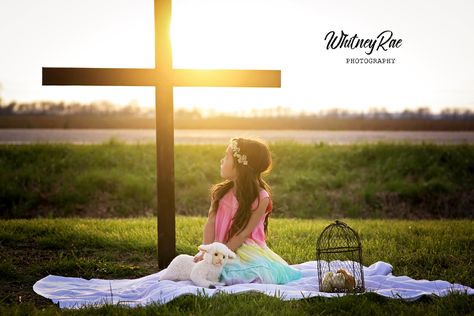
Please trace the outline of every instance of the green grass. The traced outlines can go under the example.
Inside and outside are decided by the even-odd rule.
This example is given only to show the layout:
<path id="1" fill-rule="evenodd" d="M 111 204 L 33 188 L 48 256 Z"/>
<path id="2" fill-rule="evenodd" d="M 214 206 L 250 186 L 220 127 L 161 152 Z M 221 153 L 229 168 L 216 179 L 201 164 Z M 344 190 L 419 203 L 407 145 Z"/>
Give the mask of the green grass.
<path id="1" fill-rule="evenodd" d="M 308 145 L 287 142 L 270 144 L 275 168 L 266 178 L 273 188 L 274 214 L 270 221 L 268 245 L 291 264 L 315 259 L 315 239 L 329 222 L 328 218 L 344 218 L 360 234 L 364 248 L 364 266 L 382 260 L 394 265 L 394 275 L 407 275 L 416 279 L 445 280 L 470 286 L 474 286 L 472 250 L 474 246 L 474 145 L 388 144 L 329 146 L 324 144 Z M 157 271 L 157 243 L 156 220 L 150 217 L 156 208 L 156 156 L 154 144 L 128 145 L 113 140 L 99 145 L 74 145 L 68 144 L 0 145 L 0 216 L 4 218 L 41 218 L 30 220 L 0 220 L 0 315 L 60 314 L 60 310 L 51 303 L 33 292 L 32 285 L 39 279 L 49 274 L 91 278 L 137 278 Z M 259 294 L 219 295 L 213 298 L 190 296 L 181 297 L 163 306 L 154 305 L 135 309 L 113 306 L 64 313 L 81 314 L 219 314 L 257 315 L 276 314 L 464 314 L 473 313 L 474 298 L 463 295 L 451 295 L 442 298 L 426 297 L 412 303 L 384 298 L 372 294 L 334 299 L 316 298 L 287 302 Z M 177 216 L 177 252 L 194 254 L 202 238 L 202 226 L 209 206 L 208 191 L 211 185 L 219 180 L 219 161 L 226 146 L 218 145 L 177 145 L 175 149 L 176 203 Z M 395 220 L 387 218 L 463 218 L 459 220 Z M 82 219 L 77 217 L 119 217 L 123 219 Z"/>
<path id="2" fill-rule="evenodd" d="M 279 142 L 270 145 L 274 162 L 274 169 L 266 178 L 273 188 L 274 217 L 297 218 L 335 218 L 339 217 L 362 218 L 474 218 L 474 145 L 396 144 L 367 144 L 332 146 L 324 144 L 306 145 L 289 142 Z M 0 216 L 4 218 L 102 217 L 123 217 L 152 216 L 156 207 L 156 153 L 154 144 L 132 145 L 124 144 L 113 140 L 99 145 L 50 144 L 12 145 L 0 145 Z M 176 209 L 178 214 L 194 216 L 206 216 L 209 206 L 208 192 L 211 185 L 219 181 L 219 161 L 225 149 L 225 145 L 175 145 Z"/>
<path id="3" fill-rule="evenodd" d="M 60 314 L 60 310 L 49 301 L 32 292 L 32 285 L 42 277 L 51 274 L 88 278 L 136 278 L 157 272 L 157 243 L 156 220 L 152 218 L 120 219 L 72 219 L 0 220 L 0 315 Z M 344 219 L 347 223 L 359 233 L 363 246 L 363 265 L 369 265 L 380 260 L 392 263 L 394 275 L 407 275 L 416 279 L 442 280 L 474 287 L 474 267 L 472 253 L 474 246 L 474 226 L 472 220 L 376 220 Z M 154 305 L 133 309 L 115 306 L 106 306 L 95 310 L 66 311 L 65 314 L 102 314 L 106 315 L 151 314 L 235 315 L 300 314 L 408 314 L 412 315 L 439 314 L 463 315 L 473 312 L 474 297 L 454 294 L 443 298 L 426 297 L 414 302 L 388 299 L 372 294 L 334 299 L 315 298 L 288 302 L 260 294 L 249 293 L 236 295 L 219 295 L 213 298 L 189 296 L 181 297 L 164 305 Z M 298 263 L 315 259 L 315 240 L 330 220 L 286 219 L 279 218 L 270 220 L 268 245 L 291 264 Z M 205 218 L 177 216 L 177 253 L 195 254 L 201 241 Z"/>

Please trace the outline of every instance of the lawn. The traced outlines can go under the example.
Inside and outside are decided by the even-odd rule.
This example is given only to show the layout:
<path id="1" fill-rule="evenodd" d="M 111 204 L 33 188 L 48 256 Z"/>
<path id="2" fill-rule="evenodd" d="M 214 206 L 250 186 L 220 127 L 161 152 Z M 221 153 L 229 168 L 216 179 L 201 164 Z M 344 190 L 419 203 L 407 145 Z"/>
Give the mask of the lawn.
<path id="1" fill-rule="evenodd" d="M 157 272 L 157 241 L 156 220 L 152 218 L 114 219 L 98 219 L 65 218 L 61 219 L 0 220 L 0 271 L 1 275 L 0 298 L 0 315 L 19 314 L 57 314 L 61 311 L 49 301 L 32 292 L 32 285 L 41 278 L 49 274 L 89 278 L 136 278 Z M 471 220 L 407 220 L 343 219 L 359 233 L 363 246 L 363 265 L 369 265 L 380 260 L 392 263 L 394 275 L 407 275 L 416 279 L 435 280 L 439 279 L 474 287 L 474 269 L 472 251 L 474 247 L 474 226 Z M 133 309 L 116 306 L 107 306 L 94 310 L 87 309 L 70 313 L 87 315 L 93 313 L 112 315 L 121 314 L 191 314 L 195 315 L 250 314 L 255 315 L 278 314 L 370 314 L 462 314 L 473 313 L 474 297 L 455 294 L 443 298 L 425 297 L 412 303 L 383 298 L 374 294 L 334 299 L 315 298 L 295 301 L 281 301 L 276 298 L 258 294 L 240 294 L 236 295 L 222 295 L 212 298 L 188 296 L 178 298 L 164 305 L 154 305 Z M 299 263 L 315 259 L 315 242 L 323 228 L 332 221 L 325 219 L 295 219 L 273 218 L 269 224 L 268 245 L 291 264 Z M 177 252 L 194 254 L 201 241 L 205 217 L 177 216 Z"/>
<path id="2" fill-rule="evenodd" d="M 315 260 L 315 242 L 324 227 L 337 218 L 343 219 L 359 233 L 363 244 L 363 264 L 367 266 L 379 260 L 392 263 L 394 275 L 407 275 L 415 279 L 442 280 L 474 287 L 474 271 L 472 251 L 474 247 L 474 145 L 394 144 L 385 143 L 331 146 L 325 144 L 305 145 L 289 142 L 270 143 L 273 160 L 273 171 L 264 177 L 272 185 L 274 208 L 269 225 L 268 245 L 291 264 Z M 154 144 L 127 145 L 113 140 L 97 145 L 47 144 L 15 145 L 0 145 L 0 281 L 0 315 L 58 314 L 62 312 L 54 304 L 31 291 L 33 284 L 47 274 L 103 279 L 136 278 L 157 272 L 156 189 L 156 149 Z M 411 303 L 370 294 L 333 299 L 317 298 L 294 301 L 281 301 L 277 298 L 248 293 L 239 295 L 219 295 L 213 298 L 185 296 L 163 305 L 154 305 L 133 309 L 117 306 L 107 306 L 93 310 L 69 311 L 74 314 L 165 314 L 221 315 L 314 314 L 474 314 L 474 297 L 456 294 L 441 298 L 426 297 Z M 219 180 L 219 161 L 225 149 L 222 145 L 176 145 L 175 150 L 177 230 L 177 253 L 195 254 L 202 238 L 202 230 L 209 205 L 208 188 Z"/>

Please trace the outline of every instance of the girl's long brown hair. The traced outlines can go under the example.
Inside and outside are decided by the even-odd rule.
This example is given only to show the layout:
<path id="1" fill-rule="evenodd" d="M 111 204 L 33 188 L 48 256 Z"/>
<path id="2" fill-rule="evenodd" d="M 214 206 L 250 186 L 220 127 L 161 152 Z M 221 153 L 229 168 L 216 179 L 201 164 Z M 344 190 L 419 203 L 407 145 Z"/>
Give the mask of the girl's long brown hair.
<path id="1" fill-rule="evenodd" d="M 245 228 L 248 223 L 252 213 L 251 205 L 259 195 L 260 188 L 265 189 L 269 194 L 271 199 L 271 187 L 263 180 L 262 175 L 269 172 L 272 166 L 271 154 L 267 145 L 261 141 L 255 139 L 241 138 L 234 138 L 231 140 L 236 140 L 241 153 L 247 156 L 248 165 L 239 164 L 236 157 L 233 157 L 234 163 L 234 167 L 237 168 L 236 191 L 236 196 L 238 203 L 238 208 L 233 219 L 231 227 L 227 234 L 226 242 Z M 227 192 L 233 188 L 234 184 L 233 180 L 226 180 L 212 186 L 210 194 L 211 200 L 211 213 L 216 214 L 220 200 Z M 267 233 L 268 219 L 269 214 L 267 214 L 264 223 L 264 232 Z"/>

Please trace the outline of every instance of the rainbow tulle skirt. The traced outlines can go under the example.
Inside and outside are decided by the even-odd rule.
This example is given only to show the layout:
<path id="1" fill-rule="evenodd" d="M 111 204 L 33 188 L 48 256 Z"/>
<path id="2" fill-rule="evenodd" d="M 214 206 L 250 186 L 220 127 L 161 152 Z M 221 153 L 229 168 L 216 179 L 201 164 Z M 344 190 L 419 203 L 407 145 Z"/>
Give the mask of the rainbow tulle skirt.
<path id="1" fill-rule="evenodd" d="M 261 246 L 252 240 L 248 239 L 235 251 L 239 258 L 233 260 L 229 260 L 224 267 L 220 277 L 220 281 L 227 285 L 247 283 L 283 284 L 300 279 L 302 275 L 301 271 L 295 269 L 289 266 L 287 262 L 274 252 L 267 246 Z"/>

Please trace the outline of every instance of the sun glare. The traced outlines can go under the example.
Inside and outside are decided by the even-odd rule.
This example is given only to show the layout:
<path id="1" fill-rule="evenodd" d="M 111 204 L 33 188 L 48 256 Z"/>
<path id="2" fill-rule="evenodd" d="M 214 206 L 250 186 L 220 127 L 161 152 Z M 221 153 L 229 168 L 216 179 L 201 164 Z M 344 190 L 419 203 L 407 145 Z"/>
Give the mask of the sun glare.
<path id="1" fill-rule="evenodd" d="M 281 60 L 273 52 L 279 49 L 274 46 L 280 45 L 281 40 L 276 39 L 278 32 L 271 26 L 276 25 L 275 18 L 268 15 L 262 16 L 262 9 L 257 5 L 245 2 L 237 4 L 215 2 L 209 3 L 200 3 L 176 1 L 173 5 L 173 11 L 170 28 L 170 36 L 172 45 L 173 63 L 173 69 L 259 69 L 264 70 L 276 69 L 281 70 Z M 204 87 L 196 88 L 179 87 L 175 89 L 175 107 L 198 107 L 205 110 L 214 109 L 219 112 L 249 111 L 256 107 L 276 107 L 275 101 L 280 89 L 258 89 L 229 87 L 209 88 Z M 245 15 L 245 21 L 241 20 Z"/>
<path id="2" fill-rule="evenodd" d="M 170 34 L 172 43 L 173 59 L 173 64 L 174 68 L 194 68 L 199 69 L 224 67 L 226 61 L 232 60 L 234 56 L 220 53 L 223 49 L 222 45 L 231 31 L 232 25 L 225 25 L 225 27 L 219 27 L 214 17 L 211 14 L 200 16 L 198 20 L 192 10 L 181 10 L 173 15 L 170 30 Z M 238 55 L 239 51 L 235 51 L 233 55 Z"/>

